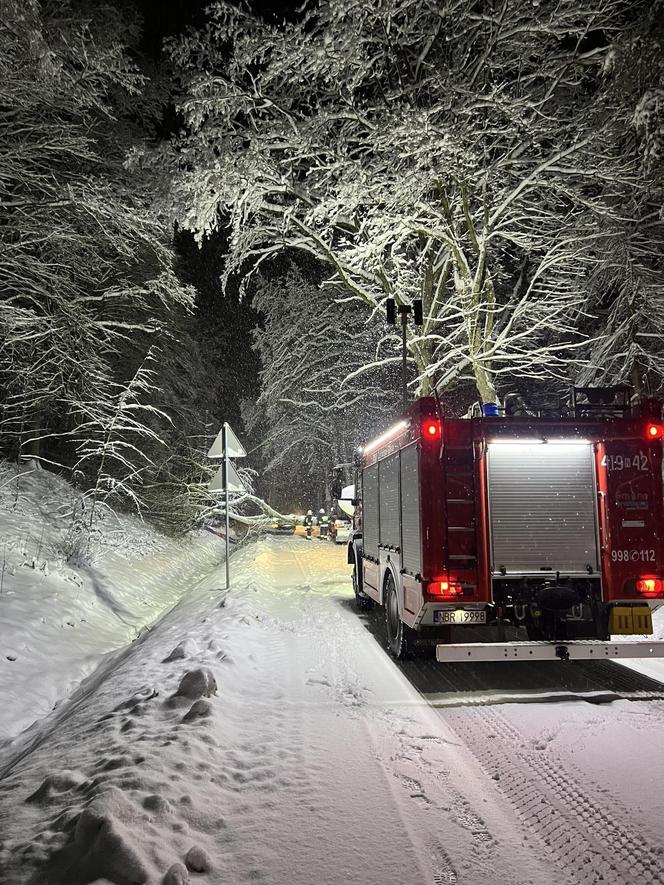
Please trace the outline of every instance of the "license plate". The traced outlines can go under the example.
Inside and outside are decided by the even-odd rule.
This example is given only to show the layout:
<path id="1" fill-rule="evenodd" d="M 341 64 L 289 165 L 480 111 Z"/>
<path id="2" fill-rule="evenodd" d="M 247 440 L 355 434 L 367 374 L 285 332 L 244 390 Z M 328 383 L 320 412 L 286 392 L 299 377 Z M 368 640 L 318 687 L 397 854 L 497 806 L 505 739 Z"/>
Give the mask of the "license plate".
<path id="1" fill-rule="evenodd" d="M 434 624 L 486 624 L 486 610 L 468 610 L 459 609 L 455 610 L 450 610 L 434 611 Z"/>

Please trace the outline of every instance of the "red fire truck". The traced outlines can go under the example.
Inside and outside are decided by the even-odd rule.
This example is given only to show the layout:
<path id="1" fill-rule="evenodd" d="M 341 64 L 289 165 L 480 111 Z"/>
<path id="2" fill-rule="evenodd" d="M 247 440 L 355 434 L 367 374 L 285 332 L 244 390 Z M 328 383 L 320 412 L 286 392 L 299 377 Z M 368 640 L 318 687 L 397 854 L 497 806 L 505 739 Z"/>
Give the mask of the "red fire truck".
<path id="1" fill-rule="evenodd" d="M 423 398 L 411 404 L 402 420 L 361 449 L 356 459 L 354 532 L 347 549 L 358 607 L 384 606 L 387 646 L 396 658 L 406 655 L 418 640 L 435 640 L 438 661 L 664 657 L 664 642 L 611 639 L 652 634 L 652 610 L 664 600 L 664 510 L 662 477 L 664 426 L 661 406 L 649 399 L 634 405 L 625 388 L 575 388 L 565 417 L 533 412 L 514 416 L 452 418 L 443 416 L 435 398 Z"/>

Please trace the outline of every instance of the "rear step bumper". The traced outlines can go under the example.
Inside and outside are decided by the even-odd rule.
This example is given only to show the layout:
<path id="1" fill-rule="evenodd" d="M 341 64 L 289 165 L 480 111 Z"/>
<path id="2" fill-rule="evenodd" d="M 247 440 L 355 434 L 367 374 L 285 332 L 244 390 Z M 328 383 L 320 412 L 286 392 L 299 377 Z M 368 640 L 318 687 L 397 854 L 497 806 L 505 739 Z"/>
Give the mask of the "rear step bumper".
<path id="1" fill-rule="evenodd" d="M 440 662 L 454 662 L 473 661 L 478 662 L 526 660 L 578 660 L 624 658 L 628 659 L 641 658 L 664 658 L 664 641 L 636 641 L 606 642 L 595 640 L 577 640 L 557 642 L 527 642 L 442 644 L 436 645 L 436 660 Z"/>

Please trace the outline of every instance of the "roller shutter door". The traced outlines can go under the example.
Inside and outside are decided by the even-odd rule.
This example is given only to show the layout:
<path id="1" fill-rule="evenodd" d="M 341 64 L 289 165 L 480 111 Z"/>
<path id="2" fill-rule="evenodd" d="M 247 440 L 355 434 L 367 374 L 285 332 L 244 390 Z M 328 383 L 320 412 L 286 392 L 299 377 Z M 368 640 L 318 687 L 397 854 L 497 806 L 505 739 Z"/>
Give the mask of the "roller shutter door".
<path id="1" fill-rule="evenodd" d="M 552 572 L 571 573 L 587 573 L 588 566 L 596 573 L 598 568 L 596 497 L 592 446 L 582 443 L 557 443 L 537 444 L 489 444 L 488 453 L 488 486 L 493 572 L 505 570 L 507 574 Z"/>

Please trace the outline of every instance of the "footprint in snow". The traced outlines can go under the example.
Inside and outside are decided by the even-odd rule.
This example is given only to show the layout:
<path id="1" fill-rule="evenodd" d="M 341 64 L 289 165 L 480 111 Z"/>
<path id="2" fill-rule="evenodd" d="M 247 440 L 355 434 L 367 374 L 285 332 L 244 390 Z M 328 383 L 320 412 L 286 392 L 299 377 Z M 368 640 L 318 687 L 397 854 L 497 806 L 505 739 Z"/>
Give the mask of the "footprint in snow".
<path id="1" fill-rule="evenodd" d="M 171 866 L 163 878 L 162 885 L 189 885 L 190 881 L 188 870 L 180 861 Z"/>
<path id="2" fill-rule="evenodd" d="M 212 707 L 208 700 L 198 699 L 191 707 L 187 713 L 183 716 L 182 721 L 183 723 L 187 723 L 199 720 L 211 716 L 212 712 Z"/>
<path id="3" fill-rule="evenodd" d="M 211 871 L 212 866 L 210 858 L 204 849 L 198 846 L 192 846 L 187 853 L 185 857 L 185 863 L 187 868 L 193 872 L 203 873 Z"/>
<path id="4" fill-rule="evenodd" d="M 167 657 L 163 659 L 162 663 L 166 663 L 187 658 L 197 654 L 199 650 L 197 643 L 192 638 L 187 638 L 179 643 L 170 653 Z"/>
<path id="5" fill-rule="evenodd" d="M 306 684 L 311 685 L 321 685 L 327 687 L 332 687 L 330 681 L 323 677 L 319 678 L 310 677 L 306 680 Z"/>

